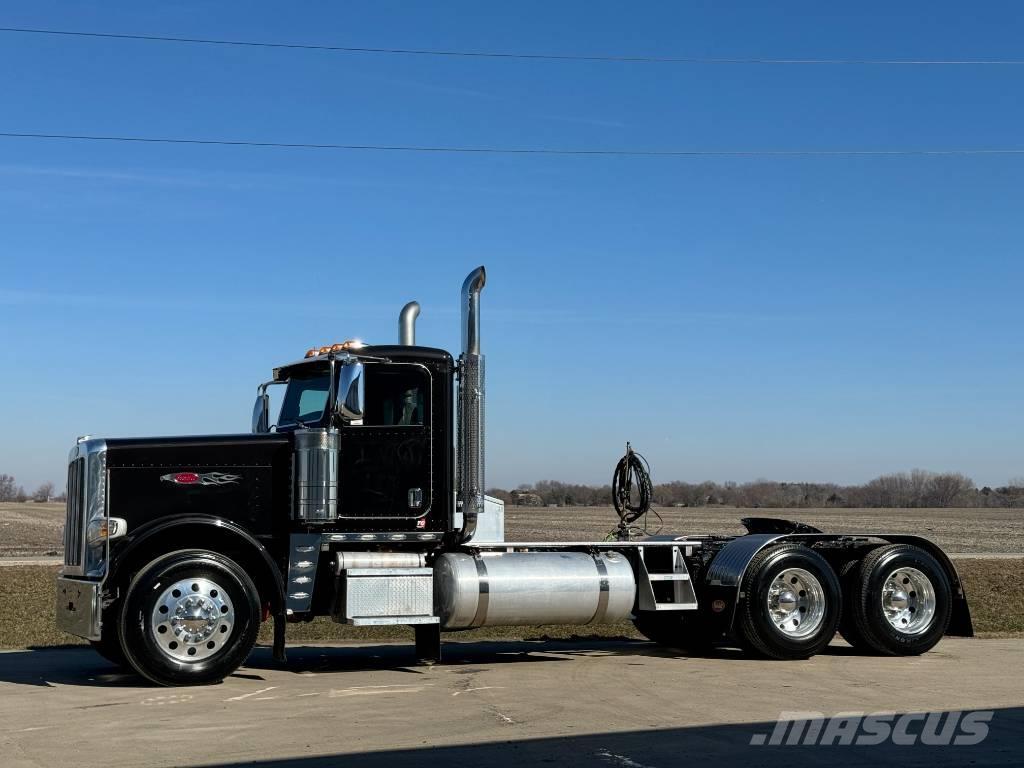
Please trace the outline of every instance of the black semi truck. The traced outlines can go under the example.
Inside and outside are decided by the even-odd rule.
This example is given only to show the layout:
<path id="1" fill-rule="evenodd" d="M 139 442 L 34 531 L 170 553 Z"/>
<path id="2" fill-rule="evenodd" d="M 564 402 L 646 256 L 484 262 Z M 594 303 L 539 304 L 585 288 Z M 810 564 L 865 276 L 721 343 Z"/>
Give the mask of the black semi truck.
<path id="1" fill-rule="evenodd" d="M 501 625 L 586 624 L 632 620 L 645 637 L 683 653 L 703 653 L 717 645 L 738 645 L 757 656 L 801 660 L 822 650 L 839 632 L 857 648 L 870 653 L 910 656 L 930 650 L 944 634 L 973 634 L 963 587 L 949 558 L 932 542 L 912 535 L 825 533 L 803 524 L 768 518 L 746 518 L 747 536 L 676 535 L 635 538 L 625 524 L 611 541 L 506 542 L 503 504 L 484 494 L 484 361 L 480 345 L 480 298 L 486 275 L 481 266 L 467 276 L 461 291 L 462 345 L 461 355 L 415 344 L 416 301 L 405 305 L 399 320 L 400 344 L 378 346 L 351 341 L 310 349 L 301 360 L 275 368 L 271 380 L 259 386 L 250 434 L 126 439 L 80 438 L 69 455 L 64 565 L 57 579 L 57 624 L 63 631 L 88 639 L 102 655 L 161 685 L 216 683 L 241 665 L 252 650 L 262 621 L 274 620 L 274 657 L 284 663 L 287 625 L 325 615 L 349 625 L 408 625 L 415 628 L 415 650 L 421 660 L 440 661 L 442 631 Z M 630 508 L 630 453 L 617 486 L 623 507 Z M 285 387 L 275 425 L 269 425 L 270 386 Z"/>

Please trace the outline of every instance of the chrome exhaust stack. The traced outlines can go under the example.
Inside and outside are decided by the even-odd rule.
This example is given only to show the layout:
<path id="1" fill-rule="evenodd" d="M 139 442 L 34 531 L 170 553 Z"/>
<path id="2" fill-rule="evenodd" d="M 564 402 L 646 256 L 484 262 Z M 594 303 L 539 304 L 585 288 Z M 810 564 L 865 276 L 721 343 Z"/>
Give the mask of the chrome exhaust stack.
<path id="1" fill-rule="evenodd" d="M 486 280 L 485 268 L 481 266 L 472 271 L 463 282 L 461 294 L 462 351 L 459 360 L 458 373 L 458 418 L 457 463 L 458 482 L 457 505 L 463 516 L 463 526 L 459 540 L 465 544 L 475 534 L 478 516 L 484 512 L 485 479 L 484 444 L 484 358 L 480 351 L 480 296 Z"/>
<path id="2" fill-rule="evenodd" d="M 399 319 L 399 334 L 400 338 L 399 343 L 405 346 L 411 346 L 415 345 L 416 320 L 420 312 L 420 307 L 419 303 L 415 301 L 411 301 L 402 308 Z"/>

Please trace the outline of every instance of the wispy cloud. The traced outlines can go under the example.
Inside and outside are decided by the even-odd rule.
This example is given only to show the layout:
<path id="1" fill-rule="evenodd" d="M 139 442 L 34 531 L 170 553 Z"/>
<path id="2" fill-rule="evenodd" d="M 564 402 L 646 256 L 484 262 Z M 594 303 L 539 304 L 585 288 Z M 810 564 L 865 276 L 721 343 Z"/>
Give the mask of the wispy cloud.
<path id="1" fill-rule="evenodd" d="M 126 311 L 141 310 L 151 311 L 158 310 L 176 311 L 189 310 L 205 310 L 218 313 L 230 313 L 247 311 L 266 312 L 266 303 L 258 295 L 251 298 L 230 298 L 219 295 L 200 295 L 181 293 L 170 295 L 108 295 L 93 293 L 78 293 L 62 291 L 45 291 L 18 289 L 0 289 L 0 307 L 52 307 L 65 308 L 100 307 L 105 309 Z M 303 300 L 293 302 L 275 303 L 275 307 L 299 315 L 338 317 L 338 305 L 330 302 L 317 303 Z M 391 304 L 378 304 L 354 305 L 348 304 L 345 311 L 370 316 L 388 316 L 394 313 L 395 307 Z"/>
<path id="2" fill-rule="evenodd" d="M 249 184 L 235 180 L 227 179 L 223 175 L 203 173 L 191 171 L 176 173 L 98 168 L 22 165 L 0 165 L 0 174 L 81 180 L 133 184 L 150 184 L 172 186 L 201 187 L 212 187 L 238 189 L 247 188 Z"/>
<path id="3" fill-rule="evenodd" d="M 163 169 L 152 171 L 95 168 L 27 165 L 0 165 L 0 176 L 22 176 L 131 185 L 153 185 L 173 187 L 242 190 L 268 190 L 276 192 L 287 186 L 323 185 L 341 188 L 448 192 L 501 194 L 516 196 L 554 196 L 562 193 L 544 186 L 532 185 L 503 185 L 473 184 L 411 180 L 406 177 L 395 177 L 395 181 L 372 175 L 362 178 L 345 175 L 335 176 L 269 172 L 213 171 L 188 170 L 179 172 Z"/>
<path id="4" fill-rule="evenodd" d="M 790 312 L 753 312 L 667 311 L 632 311 L 624 315 L 610 310 L 606 312 L 592 312 L 563 309 L 519 307 L 488 308 L 487 315 L 492 322 L 501 325 L 571 325 L 575 324 L 629 326 L 648 326 L 654 324 L 661 326 L 685 325 L 726 326 L 751 322 L 777 321 L 786 322 L 803 319 L 803 315 Z"/>
<path id="5" fill-rule="evenodd" d="M 508 327 L 540 325 L 647 326 L 654 324 L 661 326 L 733 326 L 751 323 L 804 321 L 807 317 L 795 312 L 639 310 L 623 315 L 615 312 L 583 311 L 568 308 L 516 306 L 491 306 L 487 311 L 487 318 L 497 326 Z M 0 289 L 0 307 L 103 308 L 109 311 L 200 311 L 218 314 L 226 313 L 265 312 L 265 304 L 260 297 L 233 297 L 176 293 L 160 295 L 139 294 L 121 295 L 16 289 Z M 304 299 L 274 303 L 276 309 L 303 316 L 337 318 L 340 312 L 337 304 L 330 302 L 318 303 Z M 396 310 L 395 303 L 373 303 L 360 305 L 347 305 L 345 314 L 376 318 L 392 316 Z M 458 315 L 458 308 L 442 305 L 430 308 L 432 316 L 447 317 Z"/>
<path id="6" fill-rule="evenodd" d="M 588 117 L 556 115 L 539 115 L 540 119 L 551 121 L 610 128 L 626 128 L 626 123 L 614 120 Z"/>
<path id="7" fill-rule="evenodd" d="M 359 79 L 401 87 L 428 93 L 475 98 L 496 101 L 504 101 L 504 98 L 494 93 L 469 88 L 426 82 L 404 78 L 396 78 L 378 75 L 363 74 L 349 75 Z"/>

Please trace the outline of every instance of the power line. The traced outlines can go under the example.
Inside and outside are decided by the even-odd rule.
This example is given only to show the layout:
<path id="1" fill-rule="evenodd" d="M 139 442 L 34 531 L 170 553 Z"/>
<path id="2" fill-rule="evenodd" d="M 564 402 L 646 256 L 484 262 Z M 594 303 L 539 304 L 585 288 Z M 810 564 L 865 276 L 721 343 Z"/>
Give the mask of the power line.
<path id="1" fill-rule="evenodd" d="M 880 59 L 858 58 L 772 58 L 750 57 L 679 57 L 590 55 L 430 49 L 341 46 L 310 44 L 147 35 L 13 27 L 0 27 L 0 32 L 40 35 L 172 43 L 318 51 L 339 53 L 481 58 L 543 61 L 729 65 L 841 65 L 864 66 L 1024 66 L 1024 59 Z"/>
<path id="2" fill-rule="evenodd" d="M 716 150 L 710 149 L 673 150 L 550 148 L 483 146 L 444 146 L 320 143 L 155 137 L 13 132 L 0 132 L 0 138 L 9 138 L 159 144 L 223 146 L 264 148 L 458 154 L 580 156 L 668 157 L 813 157 L 946 156 L 1024 155 L 1024 148 L 850 149 L 800 149 L 784 150 L 762 149 Z"/>

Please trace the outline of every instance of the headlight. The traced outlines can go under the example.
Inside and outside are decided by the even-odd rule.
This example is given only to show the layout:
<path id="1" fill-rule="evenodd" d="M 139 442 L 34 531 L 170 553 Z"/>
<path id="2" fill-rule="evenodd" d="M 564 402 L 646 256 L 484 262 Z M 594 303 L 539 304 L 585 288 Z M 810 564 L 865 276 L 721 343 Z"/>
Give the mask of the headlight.
<path id="1" fill-rule="evenodd" d="M 87 576 L 102 577 L 106 570 L 108 536 L 110 529 L 106 506 L 106 442 L 90 440 L 82 444 L 86 449 L 85 497 L 86 545 L 85 571 Z"/>

